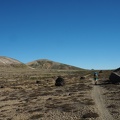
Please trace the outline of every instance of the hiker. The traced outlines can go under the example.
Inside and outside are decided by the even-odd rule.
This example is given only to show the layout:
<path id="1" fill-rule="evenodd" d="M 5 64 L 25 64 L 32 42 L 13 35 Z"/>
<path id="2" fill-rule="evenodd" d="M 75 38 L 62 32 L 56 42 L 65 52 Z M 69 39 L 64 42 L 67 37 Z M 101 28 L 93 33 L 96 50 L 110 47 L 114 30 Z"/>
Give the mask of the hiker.
<path id="1" fill-rule="evenodd" d="M 98 78 L 98 73 L 96 72 L 94 72 L 94 78 L 95 86 L 97 84 Z"/>

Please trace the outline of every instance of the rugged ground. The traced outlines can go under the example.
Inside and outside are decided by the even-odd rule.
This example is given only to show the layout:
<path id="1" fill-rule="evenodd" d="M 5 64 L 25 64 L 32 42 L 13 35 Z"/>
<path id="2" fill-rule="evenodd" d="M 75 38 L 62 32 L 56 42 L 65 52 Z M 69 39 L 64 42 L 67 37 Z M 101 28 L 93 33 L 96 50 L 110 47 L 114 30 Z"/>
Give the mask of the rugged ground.
<path id="1" fill-rule="evenodd" d="M 103 71 L 99 76 L 100 80 L 99 79 L 99 84 L 95 86 L 93 81 L 92 76 L 90 71 L 59 71 L 55 72 L 51 71 L 45 73 L 42 71 L 20 71 L 22 70 L 17 71 L 15 70 L 5 71 L 1 70 L 0 73 L 0 120 L 119 120 L 120 118 L 120 85 L 109 84 L 107 80 L 108 80 L 108 75 L 110 72 Z M 59 87 L 54 86 L 55 80 L 59 74 L 65 79 L 65 86 Z M 86 76 L 82 80 L 80 76 Z M 37 80 L 40 83 L 36 83 Z"/>

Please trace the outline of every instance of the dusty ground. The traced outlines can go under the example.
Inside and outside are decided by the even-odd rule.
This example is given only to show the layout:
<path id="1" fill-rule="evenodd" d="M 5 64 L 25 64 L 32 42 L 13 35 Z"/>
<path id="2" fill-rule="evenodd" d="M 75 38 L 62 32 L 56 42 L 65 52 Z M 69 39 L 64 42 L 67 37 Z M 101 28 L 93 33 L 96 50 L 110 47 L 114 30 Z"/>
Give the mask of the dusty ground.
<path id="1" fill-rule="evenodd" d="M 104 81 L 103 83 L 103 80 L 101 80 L 102 84 L 101 83 L 100 88 L 102 92 L 103 98 L 105 100 L 104 104 L 105 102 L 105 107 L 108 109 L 109 113 L 113 116 L 114 120 L 120 120 L 120 84 L 110 84 L 106 81 L 107 82 Z"/>
<path id="2" fill-rule="evenodd" d="M 120 85 L 107 84 L 107 82 L 105 82 L 105 76 L 100 77 L 99 84 L 100 85 L 95 86 L 91 77 L 89 77 L 89 76 L 84 79 L 80 79 L 81 75 L 77 73 L 71 74 L 72 73 L 66 74 L 62 73 L 66 83 L 65 86 L 61 87 L 57 87 L 54 85 L 57 74 L 47 75 L 46 74 L 41 76 L 40 73 L 24 71 L 25 72 L 18 73 L 20 72 L 8 72 L 10 73 L 1 72 L 0 81 L 1 88 L 0 89 L 0 120 L 119 120 L 120 118 Z M 41 82 L 38 84 L 36 84 L 36 80 L 38 80 Z"/>

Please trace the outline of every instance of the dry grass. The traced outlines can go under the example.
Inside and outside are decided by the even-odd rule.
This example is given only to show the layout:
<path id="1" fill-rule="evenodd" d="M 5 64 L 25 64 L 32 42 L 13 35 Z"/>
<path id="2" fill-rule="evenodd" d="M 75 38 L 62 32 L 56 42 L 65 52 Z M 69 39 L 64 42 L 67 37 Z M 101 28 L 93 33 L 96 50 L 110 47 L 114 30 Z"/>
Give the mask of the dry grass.
<path id="1" fill-rule="evenodd" d="M 34 120 L 39 119 L 45 116 L 43 115 L 45 114 L 37 114 L 32 116 L 31 115 L 30 120 Z"/>
<path id="2" fill-rule="evenodd" d="M 23 119 L 28 120 L 34 120 L 38 119 L 43 120 L 54 120 L 59 119 L 68 120 L 78 120 L 88 118 L 98 118 L 97 113 L 95 113 L 94 108 L 95 103 L 90 95 L 90 93 L 92 89 L 91 80 L 90 82 L 88 78 L 81 80 L 80 81 L 80 77 L 91 73 L 91 71 L 53 71 L 49 71 L 49 75 L 47 71 L 26 70 L 9 70 L 5 72 L 5 70 L 2 70 L 1 73 L 0 84 L 4 86 L 4 88 L 0 88 L 0 119 L 4 120 L 8 119 L 15 120 L 19 120 Z M 59 87 L 57 87 L 53 84 L 55 84 L 55 80 L 59 74 L 60 75 L 65 79 L 65 86 Z M 119 111 L 115 110 L 112 112 L 115 114 Z M 37 85 L 36 81 L 40 81 Z M 117 92 L 114 94 L 119 95 Z M 113 97 L 109 98 L 112 99 Z M 92 112 L 88 112 L 91 111 L 92 109 Z"/>
<path id="3" fill-rule="evenodd" d="M 117 85 L 109 83 L 109 80 L 106 80 L 104 79 L 100 81 L 101 85 L 102 88 L 105 89 L 106 92 L 103 94 L 105 98 L 106 102 L 106 106 L 110 112 L 116 120 L 119 120 L 120 116 L 120 85 Z"/>
<path id="4" fill-rule="evenodd" d="M 96 113 L 89 112 L 89 113 L 84 114 L 83 117 L 84 118 L 96 118 L 100 116 Z"/>

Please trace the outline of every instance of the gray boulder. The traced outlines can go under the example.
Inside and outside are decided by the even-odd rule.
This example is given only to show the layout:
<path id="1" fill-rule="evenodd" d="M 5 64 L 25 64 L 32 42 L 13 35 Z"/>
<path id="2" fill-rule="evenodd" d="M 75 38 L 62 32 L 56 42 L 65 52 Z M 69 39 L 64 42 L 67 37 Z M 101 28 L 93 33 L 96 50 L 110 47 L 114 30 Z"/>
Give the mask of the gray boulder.
<path id="1" fill-rule="evenodd" d="M 115 70 L 111 73 L 111 74 L 109 78 L 110 81 L 115 84 L 116 83 L 120 83 L 120 68 L 119 68 Z"/>

